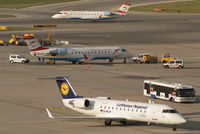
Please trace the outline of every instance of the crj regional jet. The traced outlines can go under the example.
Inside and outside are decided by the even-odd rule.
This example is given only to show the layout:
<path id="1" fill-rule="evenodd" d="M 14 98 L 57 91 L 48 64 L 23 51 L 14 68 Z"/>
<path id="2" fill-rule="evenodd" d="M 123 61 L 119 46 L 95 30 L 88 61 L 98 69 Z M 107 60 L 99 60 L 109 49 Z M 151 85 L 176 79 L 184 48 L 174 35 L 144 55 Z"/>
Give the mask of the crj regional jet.
<path id="1" fill-rule="evenodd" d="M 57 19 L 66 18 L 71 19 L 88 20 L 98 20 L 111 19 L 123 16 L 125 16 L 128 11 L 129 7 L 130 9 L 131 4 L 129 3 L 124 3 L 119 9 L 113 12 L 109 11 L 61 11 L 57 14 L 56 14 L 51 17 Z"/>
<path id="2" fill-rule="evenodd" d="M 88 60 L 96 60 L 101 59 L 99 60 L 108 59 L 111 63 L 113 60 L 114 59 L 124 59 L 123 63 L 124 62 L 125 63 L 127 58 L 131 58 L 133 56 L 130 52 L 125 49 L 117 47 L 91 47 L 73 48 L 44 48 L 37 40 L 30 36 L 31 37 L 24 37 L 24 39 L 28 46 L 30 50 L 30 54 L 33 56 L 35 56 L 39 59 L 43 61 L 46 59 L 55 61 L 56 60 L 60 60 L 71 61 L 74 65 L 77 62 L 81 63 Z"/>
<path id="3" fill-rule="evenodd" d="M 157 123 L 168 124 L 173 126 L 173 130 L 176 131 L 176 125 L 186 123 L 186 121 L 184 117 L 173 108 L 167 105 L 161 104 L 148 103 L 136 102 L 129 102 L 128 100 L 124 101 L 117 100 L 113 100 L 108 97 L 85 98 L 82 96 L 77 95 L 68 80 L 67 77 L 57 77 L 52 79 L 56 79 L 60 92 L 62 96 L 62 100 L 65 106 L 71 109 L 89 116 L 73 117 L 54 117 L 50 112 L 48 109 L 46 109 L 49 117 L 51 118 L 58 119 L 88 119 L 105 120 L 105 125 L 107 126 L 111 125 L 111 121 L 121 122 L 119 123 L 126 124 L 128 120 L 129 121 L 135 121 L 153 123 Z"/>

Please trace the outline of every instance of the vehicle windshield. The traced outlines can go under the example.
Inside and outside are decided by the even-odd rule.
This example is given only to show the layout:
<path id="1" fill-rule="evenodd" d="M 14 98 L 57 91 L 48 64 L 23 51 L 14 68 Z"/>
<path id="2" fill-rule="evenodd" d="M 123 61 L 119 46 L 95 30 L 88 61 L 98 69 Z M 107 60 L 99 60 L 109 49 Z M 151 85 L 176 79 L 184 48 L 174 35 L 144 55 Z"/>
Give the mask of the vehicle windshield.
<path id="1" fill-rule="evenodd" d="M 174 61 L 170 61 L 169 63 L 174 63 Z"/>
<path id="2" fill-rule="evenodd" d="M 166 113 L 179 113 L 174 109 L 165 109 L 161 112 Z"/>
<path id="3" fill-rule="evenodd" d="M 176 96 L 181 97 L 195 97 L 195 92 L 193 88 L 191 89 L 178 89 L 176 95 Z"/>
<path id="4" fill-rule="evenodd" d="M 121 49 L 122 52 L 126 52 L 128 50 L 124 49 Z"/>

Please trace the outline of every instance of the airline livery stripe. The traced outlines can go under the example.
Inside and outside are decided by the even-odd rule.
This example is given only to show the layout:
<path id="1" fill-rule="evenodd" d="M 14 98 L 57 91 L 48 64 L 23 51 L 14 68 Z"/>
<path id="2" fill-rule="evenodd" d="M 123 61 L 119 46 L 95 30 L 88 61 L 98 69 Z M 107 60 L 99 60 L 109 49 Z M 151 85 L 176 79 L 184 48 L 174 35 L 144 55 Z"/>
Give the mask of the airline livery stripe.
<path id="1" fill-rule="evenodd" d="M 127 13 L 120 10 L 118 10 L 113 12 L 120 13 Z"/>
<path id="2" fill-rule="evenodd" d="M 44 48 L 41 46 L 35 49 L 30 50 L 32 51 L 34 51 L 45 50 L 49 48 Z"/>

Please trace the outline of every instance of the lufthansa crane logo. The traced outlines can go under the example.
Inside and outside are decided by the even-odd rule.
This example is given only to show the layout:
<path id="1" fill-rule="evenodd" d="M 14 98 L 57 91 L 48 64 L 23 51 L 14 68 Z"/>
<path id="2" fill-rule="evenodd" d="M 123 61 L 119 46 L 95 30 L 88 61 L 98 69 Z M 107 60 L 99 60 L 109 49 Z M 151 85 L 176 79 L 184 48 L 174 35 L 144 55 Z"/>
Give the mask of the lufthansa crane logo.
<path id="1" fill-rule="evenodd" d="M 67 95 L 69 92 L 69 87 L 67 83 L 62 83 L 61 88 L 61 92 L 63 95 Z"/>

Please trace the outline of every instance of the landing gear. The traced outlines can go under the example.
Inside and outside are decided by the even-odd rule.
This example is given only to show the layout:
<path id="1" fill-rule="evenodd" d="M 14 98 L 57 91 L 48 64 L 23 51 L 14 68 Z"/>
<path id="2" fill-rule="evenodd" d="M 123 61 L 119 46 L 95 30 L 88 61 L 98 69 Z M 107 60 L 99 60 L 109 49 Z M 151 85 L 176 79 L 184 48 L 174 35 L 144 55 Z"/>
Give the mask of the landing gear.
<path id="1" fill-rule="evenodd" d="M 123 125 L 126 125 L 127 123 L 127 121 L 123 120 L 119 122 Z"/>
<path id="2" fill-rule="evenodd" d="M 110 126 L 112 122 L 111 120 L 105 120 L 105 126 Z"/>
<path id="3" fill-rule="evenodd" d="M 126 63 L 126 58 L 124 58 L 123 63 Z"/>
<path id="4" fill-rule="evenodd" d="M 176 127 L 177 126 L 173 125 L 172 130 L 175 131 L 176 131 Z"/>
<path id="5" fill-rule="evenodd" d="M 113 59 L 109 59 L 109 62 L 112 63 L 113 61 Z"/>
<path id="6" fill-rule="evenodd" d="M 76 61 L 72 61 L 72 64 L 76 64 Z"/>

